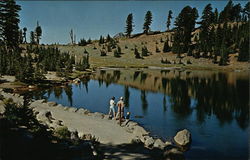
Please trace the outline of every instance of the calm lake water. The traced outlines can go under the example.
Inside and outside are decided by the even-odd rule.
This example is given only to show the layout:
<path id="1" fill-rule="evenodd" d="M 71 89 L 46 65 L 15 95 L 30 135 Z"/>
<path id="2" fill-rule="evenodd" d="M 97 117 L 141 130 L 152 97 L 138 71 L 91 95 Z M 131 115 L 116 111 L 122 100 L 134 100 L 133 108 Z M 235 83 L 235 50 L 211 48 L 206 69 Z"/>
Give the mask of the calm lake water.
<path id="1" fill-rule="evenodd" d="M 207 71 L 169 70 L 151 70 L 147 69 L 141 70 L 128 70 L 122 69 L 120 70 L 110 69 L 108 70 L 98 70 L 96 74 L 89 79 L 83 81 L 79 84 L 73 84 L 63 88 L 58 87 L 51 89 L 37 92 L 34 96 L 37 98 L 45 98 L 50 101 L 54 101 L 66 106 L 83 107 L 88 109 L 93 112 L 99 112 L 108 113 L 108 106 L 110 97 L 115 96 L 117 101 L 120 96 L 125 96 L 126 110 L 132 113 L 132 120 L 138 122 L 142 125 L 154 135 L 166 140 L 171 140 L 179 130 L 187 128 L 192 133 L 192 144 L 189 150 L 185 154 L 187 160 L 219 160 L 223 159 L 232 160 L 241 160 L 248 159 L 249 153 L 249 143 L 248 139 L 249 129 L 249 77 L 248 73 L 234 72 L 224 73 Z M 135 116 L 142 116 L 142 118 L 135 118 Z"/>

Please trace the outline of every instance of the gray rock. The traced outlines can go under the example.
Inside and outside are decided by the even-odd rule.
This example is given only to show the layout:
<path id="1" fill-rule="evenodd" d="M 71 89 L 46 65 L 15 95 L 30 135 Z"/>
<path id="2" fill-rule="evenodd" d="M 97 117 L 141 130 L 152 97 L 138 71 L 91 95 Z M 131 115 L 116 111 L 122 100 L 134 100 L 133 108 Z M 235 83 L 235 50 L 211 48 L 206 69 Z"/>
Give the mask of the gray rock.
<path id="1" fill-rule="evenodd" d="M 165 146 L 171 146 L 173 144 L 169 141 L 166 141 L 165 144 Z"/>
<path id="2" fill-rule="evenodd" d="M 71 137 L 70 138 L 71 140 L 78 141 L 80 139 L 78 135 L 78 133 L 75 129 L 75 131 L 71 132 Z"/>
<path id="3" fill-rule="evenodd" d="M 58 104 L 55 102 L 47 102 L 48 105 L 52 107 L 56 106 Z"/>
<path id="4" fill-rule="evenodd" d="M 77 110 L 77 108 L 71 107 L 67 110 L 70 112 L 76 112 Z"/>
<path id="5" fill-rule="evenodd" d="M 60 120 L 56 120 L 53 122 L 60 126 L 63 126 L 62 123 L 64 121 Z"/>
<path id="6" fill-rule="evenodd" d="M 164 149 L 166 145 L 165 144 L 162 140 L 158 139 L 156 139 L 153 146 L 156 148 L 159 148 L 163 150 Z"/>
<path id="7" fill-rule="evenodd" d="M 131 121 L 129 121 L 126 126 L 127 126 L 128 129 L 132 131 L 134 130 L 135 126 L 139 125 L 138 124 L 138 123 Z"/>
<path id="8" fill-rule="evenodd" d="M 133 144 L 139 144 L 143 142 L 137 137 L 136 137 L 132 139 L 131 142 Z"/>
<path id="9" fill-rule="evenodd" d="M 90 112 L 86 109 L 81 108 L 76 111 L 76 112 L 80 114 L 88 114 Z"/>
<path id="10" fill-rule="evenodd" d="M 144 143 L 146 147 L 147 147 L 151 148 L 154 144 L 154 139 L 151 137 L 150 137 L 146 139 Z"/>
<path id="11" fill-rule="evenodd" d="M 93 115 L 95 117 L 99 118 L 103 118 L 104 116 L 104 114 L 98 112 L 94 112 Z"/>
<path id="12" fill-rule="evenodd" d="M 38 120 L 45 122 L 47 122 L 52 123 L 52 119 L 53 119 L 51 112 L 46 110 L 43 110 L 41 111 L 36 115 Z"/>
<path id="13" fill-rule="evenodd" d="M 172 149 L 165 151 L 163 157 L 164 155 L 164 160 L 185 160 L 184 154 L 176 148 L 172 148 Z"/>
<path id="14" fill-rule="evenodd" d="M 183 130 L 178 132 L 174 138 L 174 140 L 178 145 L 185 146 L 191 143 L 191 133 L 186 129 Z"/>

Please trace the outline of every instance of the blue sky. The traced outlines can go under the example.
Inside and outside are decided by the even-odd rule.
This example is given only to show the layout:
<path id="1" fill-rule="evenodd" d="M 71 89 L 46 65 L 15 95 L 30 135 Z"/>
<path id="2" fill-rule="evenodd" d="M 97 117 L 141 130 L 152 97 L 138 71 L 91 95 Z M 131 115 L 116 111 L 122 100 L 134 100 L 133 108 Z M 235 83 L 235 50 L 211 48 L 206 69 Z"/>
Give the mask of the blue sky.
<path id="1" fill-rule="evenodd" d="M 175 17 L 180 13 L 181 9 L 187 5 L 198 8 L 199 16 L 201 16 L 202 11 L 207 4 L 211 3 L 213 8 L 218 8 L 219 11 L 223 9 L 227 2 L 228 1 L 118 1 L 46 1 L 18 1 L 17 3 L 21 6 L 22 10 L 20 12 L 20 28 L 27 27 L 28 29 L 27 40 L 29 40 L 29 32 L 35 29 L 37 21 L 39 21 L 43 31 L 41 42 L 46 44 L 55 43 L 59 43 L 66 44 L 70 42 L 69 32 L 72 28 L 77 36 L 77 41 L 84 36 L 85 40 L 89 38 L 94 39 L 99 39 L 100 35 L 105 35 L 109 34 L 112 36 L 117 33 L 125 31 L 125 22 L 128 14 L 133 13 L 135 27 L 133 33 L 137 33 L 142 32 L 142 28 L 144 21 L 145 14 L 149 9 L 153 15 L 153 21 L 151 27 L 152 30 L 159 30 L 163 31 L 166 30 L 166 22 L 169 9 L 173 10 L 173 17 L 172 24 L 173 24 Z M 244 7 L 247 1 L 234 1 L 234 4 L 239 3 Z"/>

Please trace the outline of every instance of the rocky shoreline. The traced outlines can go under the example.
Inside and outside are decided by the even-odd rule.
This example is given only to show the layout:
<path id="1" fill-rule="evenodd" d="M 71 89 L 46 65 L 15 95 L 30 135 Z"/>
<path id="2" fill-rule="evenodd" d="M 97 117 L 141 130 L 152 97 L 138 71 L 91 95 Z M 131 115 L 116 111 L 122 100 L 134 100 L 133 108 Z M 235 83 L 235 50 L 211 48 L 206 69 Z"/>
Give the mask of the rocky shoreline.
<path id="1" fill-rule="evenodd" d="M 60 127 L 64 126 L 68 127 L 69 131 L 76 133 L 79 138 L 94 137 L 102 144 L 109 144 L 116 145 L 136 143 L 142 143 L 145 148 L 152 149 L 157 149 L 161 150 L 165 157 L 176 155 L 179 157 L 184 157 L 183 153 L 179 147 L 168 141 L 164 142 L 160 139 L 155 139 L 149 135 L 151 134 L 137 123 L 132 121 L 128 121 L 122 122 L 121 127 L 118 122 L 119 121 L 109 119 L 109 116 L 102 113 L 96 112 L 93 113 L 86 109 L 82 108 L 78 108 L 63 106 L 54 102 L 48 102 L 44 99 L 39 100 L 31 100 L 29 107 L 31 107 L 35 113 L 38 120 L 42 123 L 47 125 L 50 129 L 55 130 Z M 24 97 L 17 94 L 8 93 L 0 91 L 2 96 L 7 99 L 11 98 L 15 103 L 22 104 L 24 101 Z M 180 145 L 186 144 L 190 143 L 191 136 L 189 132 L 188 136 L 185 140 L 185 136 L 179 135 L 174 138 L 175 142 L 181 141 L 183 140 L 178 140 L 184 138 L 184 142 L 179 142 Z M 3 105 L 0 104 L 0 112 L 4 111 Z"/>

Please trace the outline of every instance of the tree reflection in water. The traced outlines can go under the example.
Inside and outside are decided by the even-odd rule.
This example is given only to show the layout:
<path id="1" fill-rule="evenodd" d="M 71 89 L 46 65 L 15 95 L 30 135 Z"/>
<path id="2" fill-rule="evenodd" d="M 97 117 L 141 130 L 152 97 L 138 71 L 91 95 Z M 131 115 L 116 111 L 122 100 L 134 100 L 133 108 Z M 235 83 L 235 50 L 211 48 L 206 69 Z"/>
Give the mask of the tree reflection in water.
<path id="1" fill-rule="evenodd" d="M 246 129 L 249 124 L 249 113 L 248 100 L 249 96 L 248 87 L 248 78 L 239 78 L 234 75 L 233 83 L 229 83 L 229 78 L 227 73 L 217 73 L 209 72 L 209 75 L 204 76 L 197 74 L 191 74 L 194 72 L 186 71 L 188 72 L 174 70 L 168 71 L 161 71 L 158 73 L 142 71 L 127 71 L 127 73 L 122 73 L 126 71 L 121 70 L 109 71 L 101 70 L 99 74 L 95 75 L 94 79 L 98 80 L 99 86 L 106 85 L 107 87 L 112 83 L 118 83 L 124 85 L 124 99 L 127 107 L 132 103 L 128 100 L 131 98 L 129 87 L 137 88 L 139 91 L 143 112 L 146 113 L 149 106 L 150 99 L 147 99 L 147 92 L 150 91 L 164 93 L 162 102 L 163 106 L 162 112 L 167 112 L 167 97 L 169 97 L 170 105 L 171 110 L 180 118 L 185 118 L 195 111 L 197 122 L 204 123 L 207 118 L 214 115 L 219 121 L 222 126 L 226 123 L 231 123 L 234 119 L 242 129 Z M 56 98 L 60 99 L 64 90 L 68 98 L 68 100 L 72 105 L 73 101 L 72 95 L 73 95 L 71 84 L 63 89 L 60 87 L 55 87 L 49 90 L 36 91 L 32 96 L 37 99 L 44 98 L 46 93 L 48 98 L 53 93 Z M 88 84 L 89 80 L 82 82 L 85 87 L 88 94 Z M 196 105 L 191 107 L 191 99 L 196 100 Z"/>

